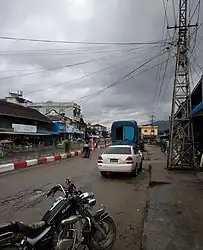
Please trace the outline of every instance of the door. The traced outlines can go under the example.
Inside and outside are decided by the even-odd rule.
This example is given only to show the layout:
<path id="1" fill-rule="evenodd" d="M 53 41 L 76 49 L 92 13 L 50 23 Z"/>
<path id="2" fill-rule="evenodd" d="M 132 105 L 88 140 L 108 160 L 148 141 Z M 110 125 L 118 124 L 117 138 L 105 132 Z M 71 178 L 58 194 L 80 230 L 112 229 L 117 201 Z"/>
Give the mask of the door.
<path id="1" fill-rule="evenodd" d="M 124 126 L 123 129 L 123 140 L 128 141 L 133 141 L 134 135 L 134 128 L 129 126 Z"/>

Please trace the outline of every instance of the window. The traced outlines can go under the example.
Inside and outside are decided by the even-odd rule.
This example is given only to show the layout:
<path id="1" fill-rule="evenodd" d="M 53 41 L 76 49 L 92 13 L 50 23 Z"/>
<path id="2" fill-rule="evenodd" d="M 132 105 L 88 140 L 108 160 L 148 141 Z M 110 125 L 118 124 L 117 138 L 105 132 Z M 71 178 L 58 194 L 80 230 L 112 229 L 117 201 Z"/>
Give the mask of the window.
<path id="1" fill-rule="evenodd" d="M 145 130 L 143 131 L 146 133 L 149 131 Z"/>
<path id="2" fill-rule="evenodd" d="M 131 154 L 131 147 L 109 147 L 109 148 L 105 150 L 103 154 L 125 154 L 123 155 L 127 154 L 127 155 Z"/>

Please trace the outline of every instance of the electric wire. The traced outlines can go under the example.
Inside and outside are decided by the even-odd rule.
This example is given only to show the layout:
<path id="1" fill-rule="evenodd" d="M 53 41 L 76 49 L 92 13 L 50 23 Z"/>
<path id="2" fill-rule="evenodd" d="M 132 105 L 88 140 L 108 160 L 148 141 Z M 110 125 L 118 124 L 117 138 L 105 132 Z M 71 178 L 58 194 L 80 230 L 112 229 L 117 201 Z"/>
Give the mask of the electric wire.
<path id="1" fill-rule="evenodd" d="M 166 14 L 166 10 L 164 7 L 164 18 L 163 23 L 162 38 L 161 40 L 163 41 L 164 39 L 164 34 L 166 24 L 168 26 L 167 16 Z M 161 73 L 163 64 L 162 64 L 158 67 L 156 77 L 156 81 L 158 84 L 159 85 Z M 152 106 L 152 114 L 154 111 L 156 99 L 158 92 L 158 88 L 156 88 L 156 94 L 155 94 Z M 160 48 L 160 54 L 161 52 L 164 47 L 164 45 L 161 45 Z M 159 63 L 161 60 L 161 55 L 159 58 Z M 163 3 L 164 5 L 164 0 Z"/>
<path id="2" fill-rule="evenodd" d="M 78 100 L 82 100 L 82 104 L 83 103 L 87 101 L 92 99 L 98 95 L 99 95 L 108 89 L 113 87 L 114 86 L 115 86 L 124 80 L 128 77 L 130 76 L 141 68 L 149 63 L 155 59 L 159 57 L 160 53 L 157 54 L 159 55 L 156 55 L 153 57 L 149 59 L 134 69 L 117 80 L 111 84 L 106 87 L 103 88 L 91 94 L 87 95 L 78 98 L 74 101 Z M 167 52 L 164 52 L 161 54 L 165 53 Z M 81 99 L 85 99 L 83 100 Z"/>
<path id="3" fill-rule="evenodd" d="M 89 53 L 105 53 L 109 52 L 122 51 L 129 50 L 129 47 L 111 48 L 104 48 L 98 47 L 94 49 L 93 48 L 79 49 L 58 49 L 40 50 L 14 50 L 4 51 L 0 51 L 0 56 L 47 56 L 60 56 L 73 55 L 80 54 L 78 55 Z M 132 47 L 132 49 L 138 49 L 142 48 L 146 46 L 151 46 L 149 45 L 143 45 L 141 46 L 136 48 Z"/>
<path id="4" fill-rule="evenodd" d="M 165 66 L 163 75 L 161 83 L 159 87 L 158 94 L 157 102 L 158 102 L 157 108 L 158 110 L 160 98 L 161 94 L 165 79 L 167 70 L 168 69 L 168 65 L 170 57 L 170 50 L 168 53 L 168 57 L 166 61 L 166 65 Z"/>
<path id="5" fill-rule="evenodd" d="M 132 57 L 124 60 L 119 63 L 114 64 L 99 70 L 89 73 L 74 79 L 67 81 L 58 83 L 51 86 L 51 88 L 60 86 L 65 85 L 66 85 L 66 89 L 68 85 L 68 87 L 70 87 L 75 85 L 75 82 L 86 78 L 102 72 L 115 67 L 116 66 L 123 64 L 132 60 L 136 58 L 141 55 L 137 55 Z M 46 88 L 39 89 L 34 91 L 31 91 L 24 94 L 32 94 L 47 90 L 47 86 Z M 132 52 L 128 55 L 132 55 L 133 54 Z M 110 74 L 105 74 L 108 75 L 113 73 L 108 73 Z M 117 72 L 117 69 L 116 71 L 113 72 Z M 147 48 L 150 49 L 152 48 Z"/>
<path id="6" fill-rule="evenodd" d="M 142 45 L 146 44 L 147 45 L 154 44 L 158 44 L 163 43 L 159 41 L 145 42 L 94 42 L 78 41 L 74 41 L 56 40 L 43 39 L 27 38 L 18 37 L 6 36 L 0 36 L 0 39 L 5 40 L 25 41 L 30 42 L 35 42 L 52 43 L 56 43 L 73 44 L 80 44 L 97 45 Z M 168 42 L 166 41 L 165 41 L 166 43 Z"/>
<path id="7" fill-rule="evenodd" d="M 167 14 L 168 0 L 166 5 L 165 3 L 165 0 L 162 0 L 164 11 L 166 21 L 167 25 L 168 26 L 169 26 L 169 22 Z M 171 42 L 171 38 L 169 30 L 167 29 L 168 35 Z"/>
<path id="8" fill-rule="evenodd" d="M 81 62 L 70 64 L 54 67 L 49 68 L 41 70 L 39 70 L 32 72 L 20 74 L 15 75 L 11 76 L 1 77 L 0 80 L 12 79 L 15 78 L 27 76 L 43 73 L 44 73 L 48 72 L 65 68 L 68 68 L 81 65 L 90 63 L 95 62 L 99 60 L 102 60 L 109 59 L 110 56 L 110 60 L 111 59 L 117 56 L 118 54 L 117 55 L 113 54 L 112 55 L 104 56 L 99 58 L 88 60 Z M 119 53 L 120 56 L 123 53 Z M 132 50 L 131 48 L 130 50 Z"/>
<path id="9" fill-rule="evenodd" d="M 167 94 L 169 89 L 171 88 L 168 88 L 172 86 L 169 84 L 168 83 L 165 87 L 164 92 L 163 90 L 162 98 L 160 98 L 159 106 L 157 110 L 157 114 L 160 110 L 160 109 L 164 103 L 166 97 L 166 93 Z M 172 65 L 172 60 L 168 60 L 171 62 L 172 69 L 173 67 L 175 70 L 175 65 Z M 172 77 L 172 76 L 174 73 L 170 76 Z"/>
<path id="10" fill-rule="evenodd" d="M 108 89 L 114 87 L 116 85 L 123 83 L 124 80 L 128 81 L 133 78 L 146 72 L 156 67 L 165 62 L 166 61 L 163 61 L 146 69 L 126 79 L 119 80 L 112 84 L 94 93 L 79 103 L 80 105 L 84 104 L 101 94 Z"/>

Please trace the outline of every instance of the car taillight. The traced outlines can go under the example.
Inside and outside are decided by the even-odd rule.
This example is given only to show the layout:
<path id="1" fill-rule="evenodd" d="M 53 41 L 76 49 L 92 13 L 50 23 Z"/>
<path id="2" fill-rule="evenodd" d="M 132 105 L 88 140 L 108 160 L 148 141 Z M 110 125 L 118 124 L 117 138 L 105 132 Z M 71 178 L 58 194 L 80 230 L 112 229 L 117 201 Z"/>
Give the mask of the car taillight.
<path id="1" fill-rule="evenodd" d="M 103 159 L 102 156 L 99 156 L 98 159 L 98 163 L 103 163 Z"/>
<path id="2" fill-rule="evenodd" d="M 129 158 L 128 156 L 125 162 L 127 164 L 133 164 L 133 158 L 129 156 Z"/>

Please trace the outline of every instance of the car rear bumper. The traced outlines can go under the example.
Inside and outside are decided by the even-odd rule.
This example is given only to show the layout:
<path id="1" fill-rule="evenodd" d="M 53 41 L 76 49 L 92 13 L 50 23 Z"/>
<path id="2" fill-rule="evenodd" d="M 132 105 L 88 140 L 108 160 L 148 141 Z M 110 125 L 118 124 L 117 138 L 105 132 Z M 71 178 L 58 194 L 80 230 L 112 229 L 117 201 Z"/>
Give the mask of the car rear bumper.
<path id="1" fill-rule="evenodd" d="M 131 164 L 105 164 L 100 163 L 98 164 L 98 168 L 100 171 L 113 172 L 133 172 L 133 165 Z"/>

